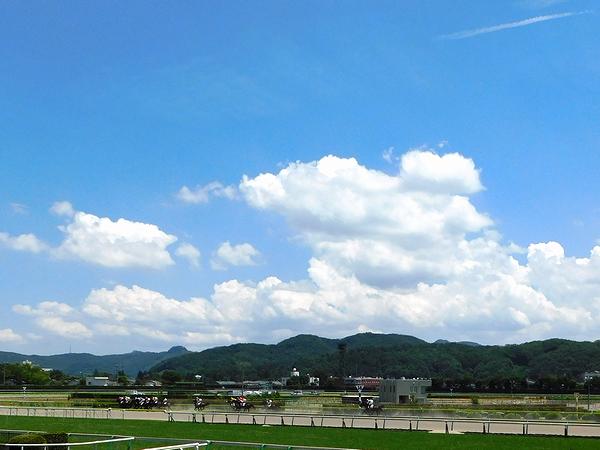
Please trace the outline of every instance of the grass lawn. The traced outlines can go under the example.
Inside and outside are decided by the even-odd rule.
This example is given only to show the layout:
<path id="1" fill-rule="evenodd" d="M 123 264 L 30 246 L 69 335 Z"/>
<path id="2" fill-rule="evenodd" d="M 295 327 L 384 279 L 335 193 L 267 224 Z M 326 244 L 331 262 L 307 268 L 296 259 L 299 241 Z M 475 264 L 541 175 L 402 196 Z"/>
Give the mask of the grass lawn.
<path id="1" fill-rule="evenodd" d="M 594 449 L 600 448 L 600 439 L 585 438 L 541 437 L 514 435 L 482 435 L 474 434 L 456 435 L 430 434 L 422 432 L 325 428 L 237 425 L 165 422 L 137 420 L 75 419 L 33 417 L 15 417 L 1 416 L 0 421 L 0 429 L 15 429 L 54 432 L 62 431 L 84 433 L 115 434 L 142 437 L 159 437 L 195 440 L 219 440 L 297 445 L 306 445 L 368 449 L 400 449 L 404 450 L 425 449 L 463 450 L 498 449 L 514 450 L 527 449 L 537 450 Z M 155 445 L 168 445 L 168 443 L 161 443 Z"/>

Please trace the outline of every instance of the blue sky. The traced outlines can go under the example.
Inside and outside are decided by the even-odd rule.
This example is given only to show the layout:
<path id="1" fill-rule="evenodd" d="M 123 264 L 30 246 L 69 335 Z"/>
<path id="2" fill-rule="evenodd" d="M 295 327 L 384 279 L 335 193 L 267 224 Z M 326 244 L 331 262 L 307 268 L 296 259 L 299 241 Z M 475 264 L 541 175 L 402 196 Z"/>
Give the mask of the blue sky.
<path id="1" fill-rule="evenodd" d="M 367 330 L 413 334 L 426 339 L 461 338 L 490 342 L 512 342 L 554 336 L 596 340 L 595 258 L 589 254 L 600 236 L 599 178 L 600 150 L 600 39 L 594 1 L 523 0 L 502 2 L 126 2 L 6 2 L 0 5 L 0 331 L 1 349 L 45 353 L 72 350 L 99 352 L 158 349 L 181 343 L 193 349 L 239 341 L 271 342 L 303 331 L 335 337 Z M 398 188 L 414 202 L 434 209 L 420 219 L 446 217 L 426 236 L 419 235 L 400 218 L 390 224 L 378 206 L 406 214 Z M 489 222 L 455 224 L 446 215 L 446 205 L 457 194 Z M 177 195 L 184 185 L 192 191 L 215 181 L 233 190 L 214 189 L 206 202 L 192 203 Z M 89 236 L 89 224 L 104 217 L 118 243 L 105 246 L 103 231 Z M 257 197 L 266 187 L 268 173 L 281 185 L 286 199 Z M 475 286 L 484 269 L 465 275 L 464 267 L 487 267 L 499 280 Z M 321 186 L 327 155 L 335 155 L 336 174 Z M 474 256 L 478 239 L 499 247 L 498 253 Z M 363 307 L 365 317 L 347 306 L 371 295 L 380 299 Z M 194 246 L 202 256 L 187 258 L 176 253 L 182 242 Z M 74 211 L 50 212 L 53 203 L 69 201 Z M 346 214 L 363 201 L 369 203 L 360 219 Z M 421 317 L 441 304 L 448 308 L 444 317 Z M 271 276 L 282 282 L 282 289 L 260 285 Z M 177 312 L 165 319 L 172 307 L 194 319 L 182 324 Z M 353 293 L 334 287 L 333 278 L 346 286 L 358 283 Z M 369 236 L 384 223 L 395 231 Z M 482 187 L 459 182 L 478 176 Z M 566 253 L 560 260 L 554 243 Z M 416 301 L 419 311 L 405 312 Z M 493 292 L 488 300 L 475 293 Z M 560 325 L 566 314 L 572 326 Z M 344 178 L 354 173 L 355 185 Z M 442 157 L 457 153 L 461 160 Z"/>

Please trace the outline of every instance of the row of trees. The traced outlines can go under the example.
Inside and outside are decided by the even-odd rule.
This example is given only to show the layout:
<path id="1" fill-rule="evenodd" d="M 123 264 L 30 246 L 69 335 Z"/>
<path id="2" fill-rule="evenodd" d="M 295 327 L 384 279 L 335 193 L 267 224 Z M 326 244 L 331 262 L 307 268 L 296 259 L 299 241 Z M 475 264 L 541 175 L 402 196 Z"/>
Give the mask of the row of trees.
<path id="1" fill-rule="evenodd" d="M 28 362 L 20 363 L 4 363 L 0 364 L 0 381 L 4 385 L 21 385 L 25 384 L 42 385 L 61 385 L 68 384 L 73 378 L 57 370 L 45 370 L 40 367 Z"/>

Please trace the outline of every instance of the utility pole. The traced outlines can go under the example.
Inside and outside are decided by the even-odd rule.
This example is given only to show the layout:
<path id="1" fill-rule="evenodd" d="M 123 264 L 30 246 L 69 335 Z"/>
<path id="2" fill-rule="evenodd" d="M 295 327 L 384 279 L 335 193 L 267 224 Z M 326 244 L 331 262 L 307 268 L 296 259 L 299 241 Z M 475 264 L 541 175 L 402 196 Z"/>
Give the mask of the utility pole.
<path id="1" fill-rule="evenodd" d="M 592 377 L 588 376 L 586 376 L 585 379 L 587 386 L 588 393 L 587 398 L 588 408 L 587 406 L 588 412 L 589 412 L 591 408 L 591 403 L 590 399 L 591 393 L 591 381 Z"/>

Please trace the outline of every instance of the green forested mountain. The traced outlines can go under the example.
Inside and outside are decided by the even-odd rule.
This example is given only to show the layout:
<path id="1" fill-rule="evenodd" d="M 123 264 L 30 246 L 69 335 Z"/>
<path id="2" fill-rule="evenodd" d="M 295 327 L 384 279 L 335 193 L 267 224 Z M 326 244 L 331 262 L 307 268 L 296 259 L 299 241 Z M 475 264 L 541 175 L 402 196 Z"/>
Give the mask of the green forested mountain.
<path id="1" fill-rule="evenodd" d="M 308 335 L 301 335 L 283 341 L 276 345 L 240 344 L 189 353 L 165 360 L 153 367 L 151 371 L 175 370 L 185 375 L 200 374 L 209 379 L 256 379 L 275 378 L 287 375 L 293 366 L 304 372 L 319 376 L 324 379 L 331 375 L 336 376 L 343 370 L 344 375 L 360 375 L 390 377 L 432 377 L 439 383 L 451 382 L 461 385 L 488 385 L 492 383 L 509 383 L 512 387 L 533 382 L 558 384 L 573 383 L 584 371 L 600 370 L 600 342 L 580 342 L 558 339 L 531 342 L 517 345 L 495 346 L 478 345 L 471 342 L 460 343 L 442 342 L 430 343 L 408 336 L 364 333 L 337 340 Z"/>
<path id="2" fill-rule="evenodd" d="M 172 370 L 191 380 L 197 373 L 207 380 L 276 379 L 289 374 L 291 368 L 296 367 L 304 374 L 309 373 L 324 380 L 341 374 L 392 377 L 430 377 L 434 379 L 434 388 L 517 390 L 532 386 L 546 391 L 571 389 L 585 371 L 600 370 L 600 341 L 586 342 L 552 339 L 515 345 L 495 346 L 478 345 L 471 342 L 455 343 L 444 341 L 429 343 L 411 336 L 391 334 L 362 333 L 341 339 L 329 339 L 311 335 L 300 335 L 273 345 L 255 344 L 238 344 L 189 353 L 184 347 L 175 347 L 167 352 L 134 352 L 118 355 L 97 356 L 89 354 L 67 354 L 50 356 L 22 355 L 14 353 L 0 352 L 0 362 L 18 362 L 27 359 L 41 366 L 60 370 L 69 374 L 91 373 L 95 370 L 112 373 L 118 368 L 133 376 L 140 371 L 157 373 Z"/>
<path id="3" fill-rule="evenodd" d="M 287 339 L 275 345 L 253 344 L 238 344 L 210 349 L 200 352 L 193 352 L 163 361 L 150 370 L 156 372 L 166 370 L 174 370 L 183 374 L 201 374 L 210 379 L 274 378 L 289 374 L 292 367 L 297 367 L 303 372 L 321 376 L 338 374 L 343 364 L 345 371 L 354 372 L 354 367 L 347 366 L 346 362 L 356 365 L 354 358 L 357 350 L 366 351 L 385 352 L 397 348 L 403 348 L 427 343 L 414 337 L 404 335 L 363 333 L 348 337 L 341 340 L 323 338 L 311 335 L 301 335 Z M 341 343 L 345 343 L 345 352 L 337 346 Z M 368 372 L 367 368 L 361 364 L 361 369 Z M 343 351 L 344 357 L 340 356 Z"/>
<path id="4" fill-rule="evenodd" d="M 164 352 L 148 352 L 134 351 L 130 353 L 98 356 L 87 353 L 71 353 L 47 356 L 33 355 L 26 355 L 8 352 L 0 352 L 0 362 L 19 362 L 28 360 L 41 367 L 54 369 L 72 375 L 91 374 L 95 371 L 111 373 L 123 370 L 127 375 L 134 376 L 140 371 L 146 371 L 161 361 L 188 352 L 184 347 L 174 347 Z"/>

